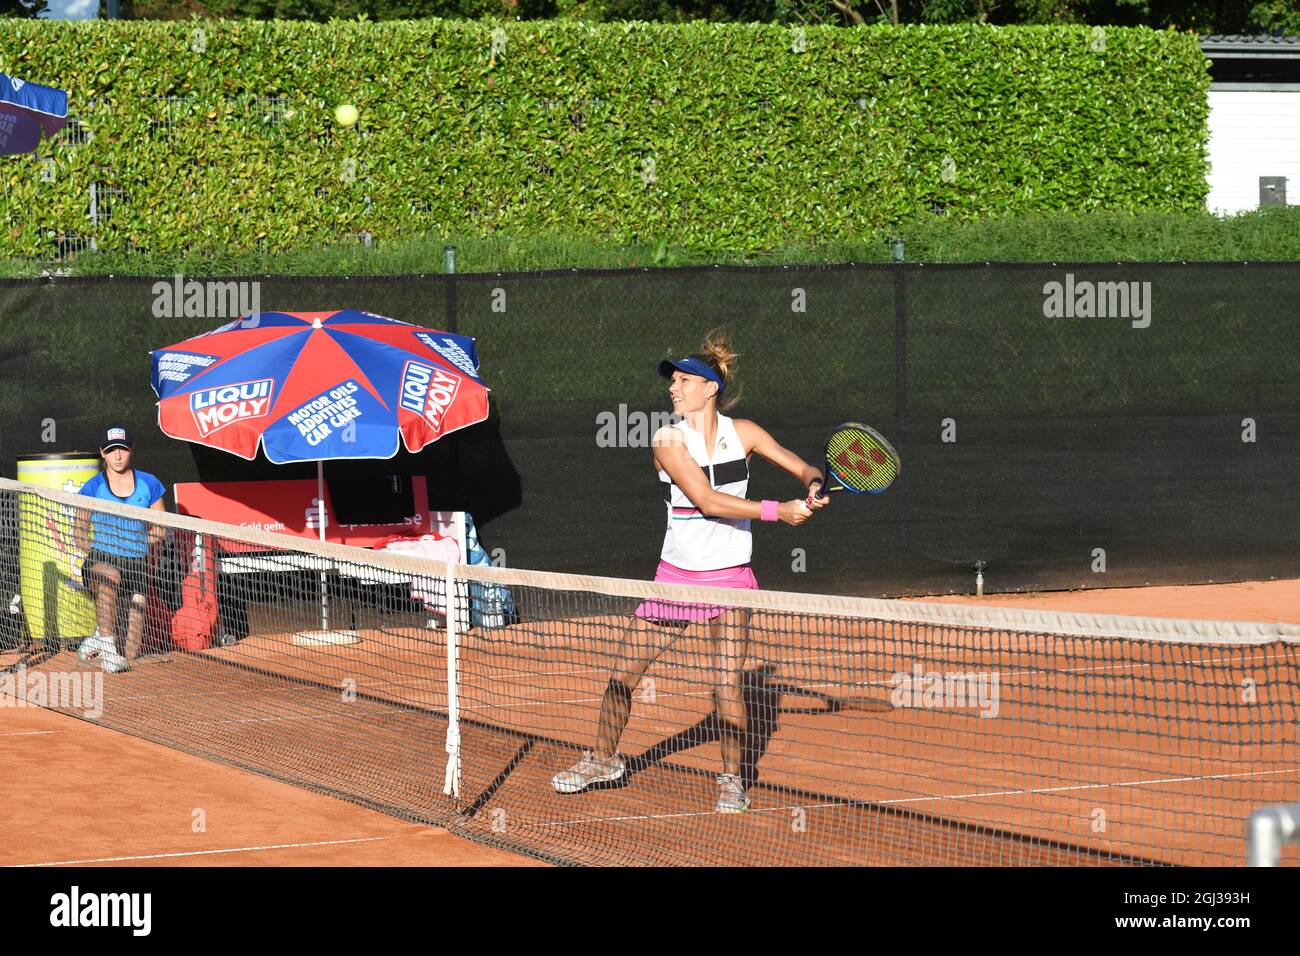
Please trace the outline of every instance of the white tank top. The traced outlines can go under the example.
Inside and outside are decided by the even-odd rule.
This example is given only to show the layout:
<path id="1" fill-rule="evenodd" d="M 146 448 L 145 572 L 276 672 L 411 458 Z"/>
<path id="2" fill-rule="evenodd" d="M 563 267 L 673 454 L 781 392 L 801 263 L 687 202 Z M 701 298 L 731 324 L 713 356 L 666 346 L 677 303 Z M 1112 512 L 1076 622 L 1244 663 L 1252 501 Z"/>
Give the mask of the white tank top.
<path id="1" fill-rule="evenodd" d="M 703 515 L 663 469 L 658 472 L 667 508 L 667 526 L 661 559 L 684 570 L 705 571 L 749 564 L 752 554 L 752 536 L 749 519 L 711 517 Z M 713 489 L 742 498 L 746 497 L 749 473 L 745 450 L 731 418 L 718 414 L 716 444 L 712 458 L 706 449 L 704 433 L 691 429 L 685 420 L 673 424 L 682 434 L 688 454 L 704 471 Z"/>

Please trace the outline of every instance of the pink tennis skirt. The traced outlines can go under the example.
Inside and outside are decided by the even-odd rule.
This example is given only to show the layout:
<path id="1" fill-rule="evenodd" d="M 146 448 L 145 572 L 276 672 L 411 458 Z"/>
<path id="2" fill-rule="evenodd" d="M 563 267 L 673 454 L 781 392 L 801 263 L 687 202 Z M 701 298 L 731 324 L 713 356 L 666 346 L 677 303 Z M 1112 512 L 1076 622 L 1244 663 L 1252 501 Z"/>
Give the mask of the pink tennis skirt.
<path id="1" fill-rule="evenodd" d="M 700 571 L 685 570 L 661 560 L 655 574 L 654 582 L 662 582 L 737 589 L 758 589 L 758 584 L 751 568 L 748 564 L 714 570 Z M 683 621 L 703 621 L 715 618 L 731 607 L 652 600 L 640 603 L 635 612 L 636 616 L 652 620 Z"/>

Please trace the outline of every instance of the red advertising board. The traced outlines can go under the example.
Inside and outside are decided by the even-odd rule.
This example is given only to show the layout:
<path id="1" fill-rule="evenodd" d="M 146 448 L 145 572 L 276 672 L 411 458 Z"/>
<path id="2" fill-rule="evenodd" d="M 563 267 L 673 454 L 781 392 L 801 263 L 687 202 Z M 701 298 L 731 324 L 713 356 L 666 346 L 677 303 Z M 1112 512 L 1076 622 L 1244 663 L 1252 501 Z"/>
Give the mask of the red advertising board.
<path id="1" fill-rule="evenodd" d="M 319 540 L 317 486 L 315 478 L 243 482 L 180 483 L 173 486 L 178 510 L 181 514 L 262 530 Z M 326 523 L 324 540 L 359 547 L 372 547 L 381 540 L 395 535 L 416 536 L 431 533 L 454 534 L 454 513 L 429 511 L 426 479 L 422 475 L 411 478 L 415 512 L 398 524 L 339 525 L 334 522 L 328 486 L 325 490 Z M 235 542 L 222 542 L 225 551 L 257 550 L 254 546 L 234 547 Z"/>

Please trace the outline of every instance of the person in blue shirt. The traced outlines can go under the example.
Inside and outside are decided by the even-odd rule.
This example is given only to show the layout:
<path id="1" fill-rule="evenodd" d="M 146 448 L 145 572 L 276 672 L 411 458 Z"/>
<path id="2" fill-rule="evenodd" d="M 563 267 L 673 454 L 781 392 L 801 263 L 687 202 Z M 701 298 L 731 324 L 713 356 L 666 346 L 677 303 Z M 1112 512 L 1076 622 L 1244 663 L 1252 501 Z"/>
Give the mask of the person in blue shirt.
<path id="1" fill-rule="evenodd" d="M 77 655 L 83 660 L 99 656 L 104 671 L 117 672 L 129 669 L 129 661 L 140 656 L 148 586 L 148 554 L 151 546 L 163 539 L 164 528 L 118 515 L 87 511 L 80 514 L 74 533 L 74 544 L 85 556 L 82 570 L 83 580 L 95 598 L 97 628 L 94 634 L 80 645 Z M 120 424 L 106 427 L 99 449 L 104 469 L 84 484 L 79 493 L 94 498 L 163 511 L 165 488 L 154 475 L 133 468 L 132 441 L 126 428 Z M 123 599 L 130 601 L 124 656 L 119 650 L 117 640 L 120 603 Z"/>

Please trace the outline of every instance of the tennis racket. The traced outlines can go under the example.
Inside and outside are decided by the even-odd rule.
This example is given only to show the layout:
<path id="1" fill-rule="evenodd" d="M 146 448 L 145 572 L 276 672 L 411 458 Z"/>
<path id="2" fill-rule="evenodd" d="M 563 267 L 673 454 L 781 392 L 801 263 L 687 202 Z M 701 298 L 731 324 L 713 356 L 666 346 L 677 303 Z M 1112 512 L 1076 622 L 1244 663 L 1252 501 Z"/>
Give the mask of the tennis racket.
<path id="1" fill-rule="evenodd" d="M 825 455 L 826 479 L 815 495 L 820 498 L 832 492 L 846 491 L 856 494 L 879 494 L 891 486 L 901 472 L 901 459 L 893 447 L 875 430 L 861 423 L 849 422 L 837 427 L 828 440 Z"/>

